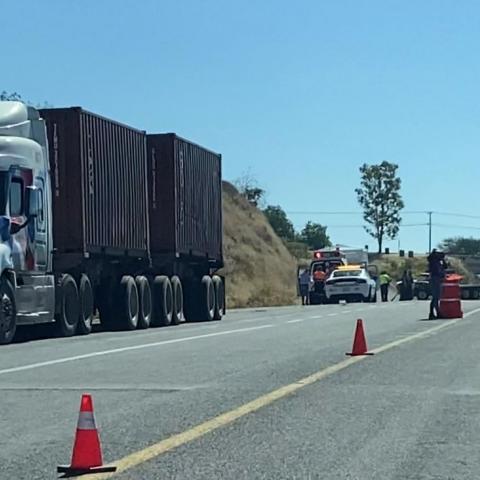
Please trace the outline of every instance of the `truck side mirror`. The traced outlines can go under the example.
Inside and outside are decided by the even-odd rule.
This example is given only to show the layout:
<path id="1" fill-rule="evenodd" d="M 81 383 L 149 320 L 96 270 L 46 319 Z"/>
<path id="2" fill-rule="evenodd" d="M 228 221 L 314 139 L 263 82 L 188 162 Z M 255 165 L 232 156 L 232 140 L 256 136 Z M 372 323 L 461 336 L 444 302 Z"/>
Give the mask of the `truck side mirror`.
<path id="1" fill-rule="evenodd" d="M 33 186 L 27 186 L 27 209 L 26 214 L 27 218 L 35 218 L 40 215 L 41 203 L 41 196 L 40 198 L 41 192 L 37 187 Z"/>

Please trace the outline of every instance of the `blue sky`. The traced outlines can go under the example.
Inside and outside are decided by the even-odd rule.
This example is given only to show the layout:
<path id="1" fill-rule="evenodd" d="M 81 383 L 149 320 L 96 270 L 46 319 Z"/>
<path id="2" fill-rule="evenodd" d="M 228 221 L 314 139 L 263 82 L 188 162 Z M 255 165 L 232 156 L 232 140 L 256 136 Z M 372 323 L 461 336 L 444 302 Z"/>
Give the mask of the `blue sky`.
<path id="1" fill-rule="evenodd" d="M 358 166 L 388 160 L 399 164 L 406 211 L 436 211 L 478 215 L 478 184 L 480 169 L 480 3 L 475 1 L 349 0 L 334 2 L 318 0 L 293 2 L 276 0 L 232 2 L 207 0 L 173 1 L 18 0 L 5 6 L 0 37 L 3 46 L 0 90 L 17 91 L 30 100 L 61 106 L 78 105 L 151 132 L 173 131 L 222 153 L 224 178 L 232 180 L 249 170 L 268 192 L 267 203 L 280 204 L 286 211 L 358 211 L 351 215 L 290 215 L 297 228 L 310 218 L 328 225 L 333 241 L 354 246 L 376 243 L 361 230 L 362 220 L 353 189 L 359 184 Z M 480 236 L 480 218 L 434 215 L 433 242 L 452 235 Z M 404 227 L 400 231 L 401 248 L 425 251 L 428 246 L 427 226 Z M 405 214 L 404 224 L 426 223 L 426 214 Z M 397 249 L 397 239 L 385 245 Z"/>

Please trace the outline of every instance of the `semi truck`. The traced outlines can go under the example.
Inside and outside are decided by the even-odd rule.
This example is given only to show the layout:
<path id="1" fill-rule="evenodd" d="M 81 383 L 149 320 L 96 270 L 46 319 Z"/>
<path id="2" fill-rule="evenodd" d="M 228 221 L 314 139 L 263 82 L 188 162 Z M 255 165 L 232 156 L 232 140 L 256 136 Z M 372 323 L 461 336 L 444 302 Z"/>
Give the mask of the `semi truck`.
<path id="1" fill-rule="evenodd" d="M 17 326 L 52 322 L 58 335 L 88 334 L 97 315 L 103 328 L 130 330 L 195 321 L 220 320 L 225 311 L 225 279 L 216 273 L 223 265 L 222 238 L 221 156 L 174 134 L 149 134 L 76 107 L 37 110 L 20 102 L 8 101 L 0 104 L 0 345 L 13 341 Z"/>

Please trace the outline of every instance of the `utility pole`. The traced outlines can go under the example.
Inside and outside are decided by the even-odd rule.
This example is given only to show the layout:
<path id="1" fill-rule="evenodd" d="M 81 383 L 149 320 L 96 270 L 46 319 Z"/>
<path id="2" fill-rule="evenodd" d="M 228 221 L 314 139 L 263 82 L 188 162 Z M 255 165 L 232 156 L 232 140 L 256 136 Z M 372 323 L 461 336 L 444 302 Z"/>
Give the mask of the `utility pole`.
<path id="1" fill-rule="evenodd" d="M 432 211 L 427 212 L 427 213 L 429 217 L 428 225 L 429 229 L 429 245 L 428 252 L 431 253 L 432 247 Z"/>

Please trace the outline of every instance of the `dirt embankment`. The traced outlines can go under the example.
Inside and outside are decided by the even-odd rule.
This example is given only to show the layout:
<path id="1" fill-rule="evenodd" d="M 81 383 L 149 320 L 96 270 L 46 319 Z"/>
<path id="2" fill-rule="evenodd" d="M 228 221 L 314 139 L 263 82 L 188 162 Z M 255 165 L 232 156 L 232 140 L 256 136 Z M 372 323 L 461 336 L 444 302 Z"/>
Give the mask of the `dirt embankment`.
<path id="1" fill-rule="evenodd" d="M 227 308 L 284 305 L 290 304 L 296 301 L 296 262 L 279 237 L 275 234 L 267 220 L 261 211 L 253 206 L 237 192 L 234 186 L 227 182 L 223 182 L 223 210 L 225 267 L 222 272 L 226 275 L 227 301 Z"/>

